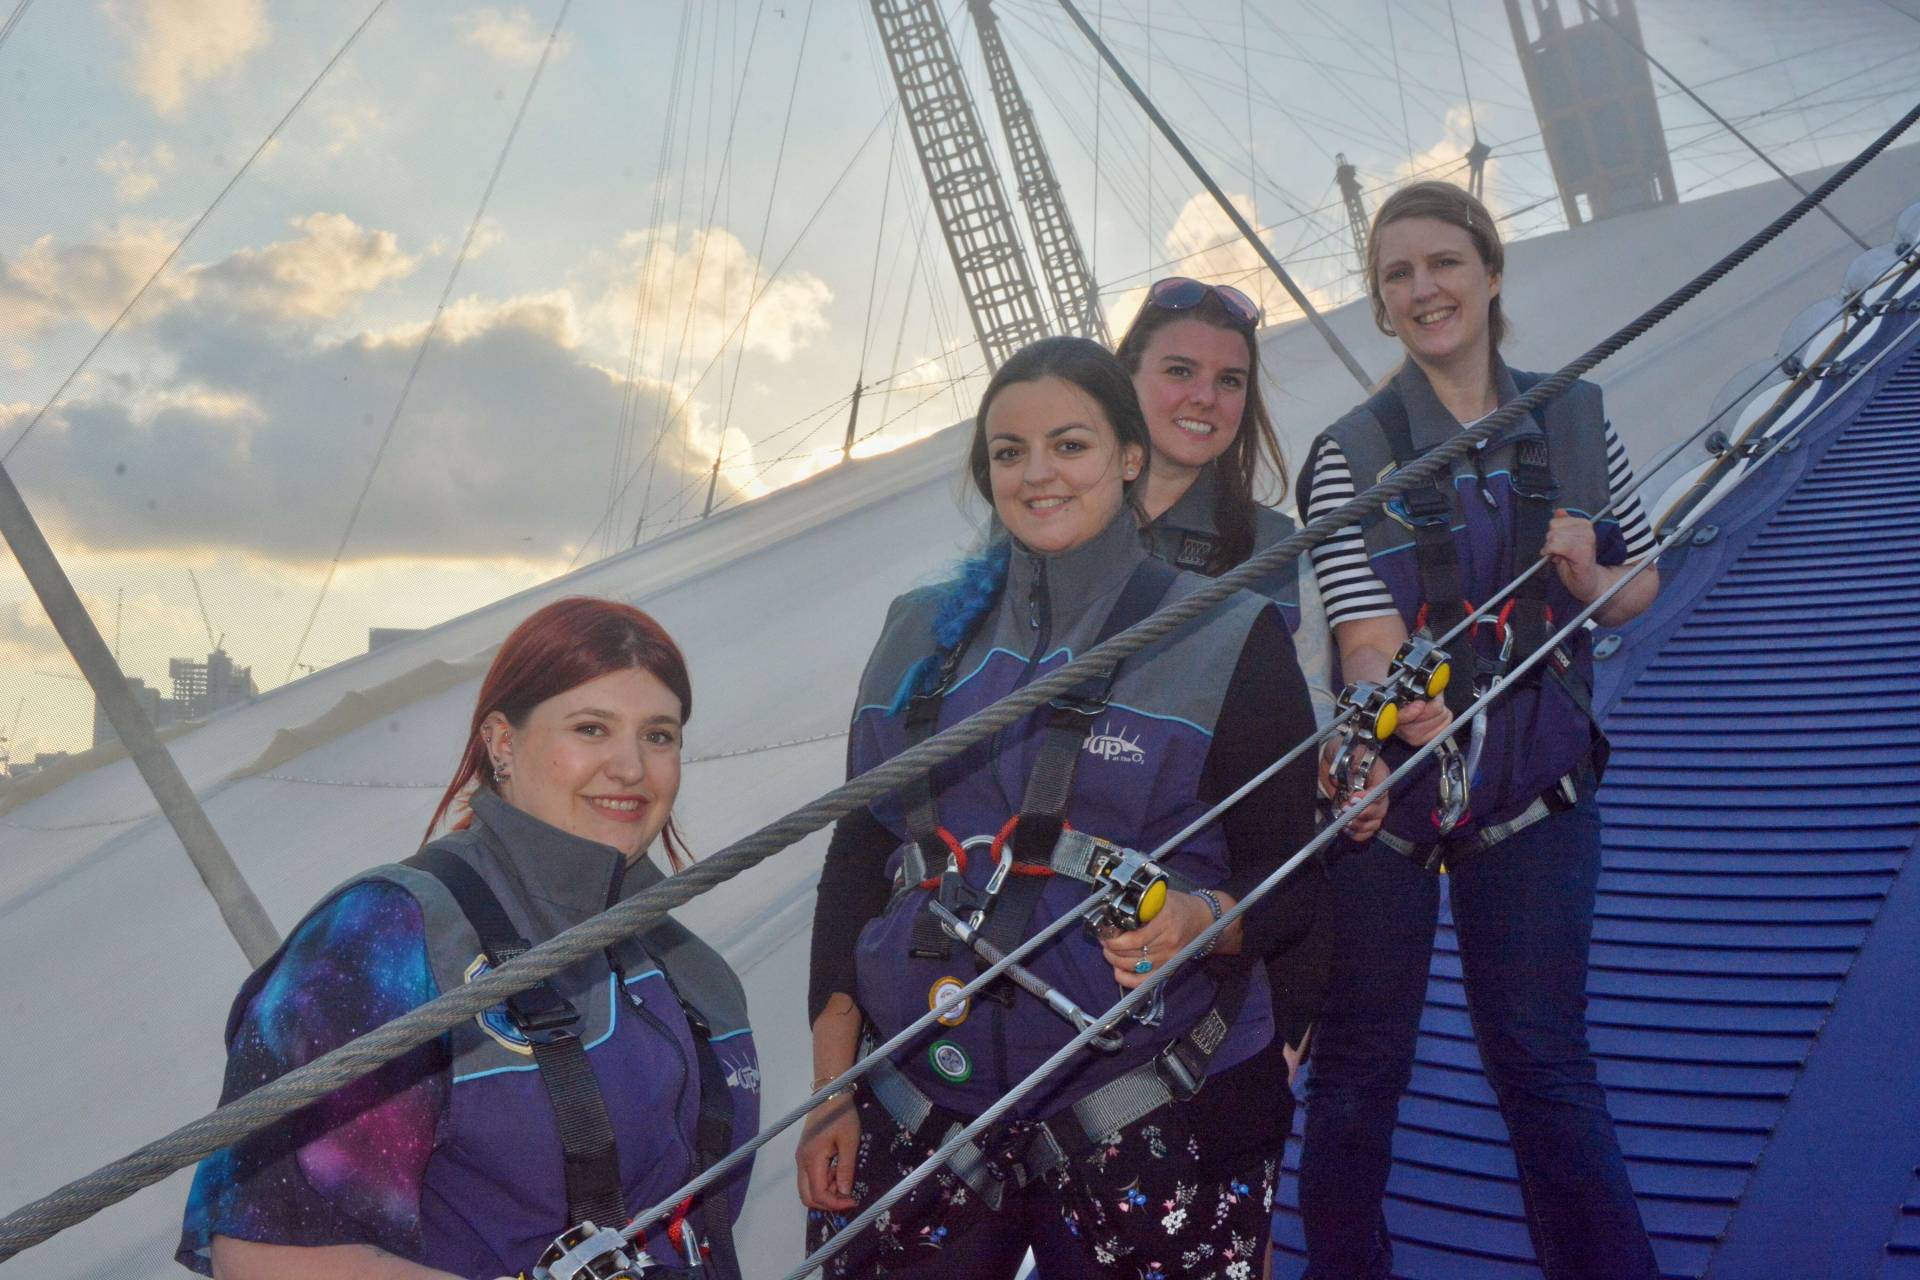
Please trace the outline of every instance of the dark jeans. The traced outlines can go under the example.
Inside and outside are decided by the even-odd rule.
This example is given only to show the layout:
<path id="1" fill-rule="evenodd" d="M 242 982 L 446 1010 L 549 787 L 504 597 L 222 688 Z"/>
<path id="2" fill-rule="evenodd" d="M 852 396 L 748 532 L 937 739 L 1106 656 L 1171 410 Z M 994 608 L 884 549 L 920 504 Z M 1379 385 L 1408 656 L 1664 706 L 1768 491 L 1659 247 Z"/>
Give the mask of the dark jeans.
<path id="1" fill-rule="evenodd" d="M 1448 871 L 1449 887 L 1471 1021 L 1486 1073 L 1509 1129 L 1533 1248 L 1549 1280 L 1657 1278 L 1658 1272 L 1587 1043 L 1585 1024 L 1587 963 L 1599 866 L 1600 820 L 1589 796 L 1574 809 L 1552 816 Z M 1393 1256 L 1381 1205 L 1391 1166 L 1398 1101 L 1410 1081 L 1438 911 L 1440 880 L 1390 850 L 1368 845 L 1337 864 L 1333 898 L 1341 932 L 1326 1008 L 1315 1035 L 1299 1192 L 1312 1280 L 1383 1280 Z"/>

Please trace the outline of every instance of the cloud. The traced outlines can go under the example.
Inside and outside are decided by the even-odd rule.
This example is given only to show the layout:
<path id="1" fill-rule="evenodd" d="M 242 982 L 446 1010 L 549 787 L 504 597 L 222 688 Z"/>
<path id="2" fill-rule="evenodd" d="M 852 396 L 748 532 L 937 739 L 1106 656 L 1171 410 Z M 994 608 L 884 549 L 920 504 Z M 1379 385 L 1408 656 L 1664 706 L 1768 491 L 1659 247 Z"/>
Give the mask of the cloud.
<path id="1" fill-rule="evenodd" d="M 656 231 L 633 231 L 622 238 L 618 256 L 605 266 L 613 281 L 590 311 L 589 324 L 615 351 L 628 349 L 637 298 L 646 298 L 648 310 L 642 321 L 644 331 L 657 334 L 664 325 L 671 339 L 662 345 L 676 353 L 684 340 L 686 353 L 681 369 L 690 361 L 696 374 L 726 343 L 735 342 L 749 300 L 760 294 L 745 329 L 747 349 L 784 363 L 829 329 L 826 310 L 834 295 L 823 279 L 806 272 L 787 272 L 769 285 L 764 270 L 735 235 L 720 228 L 689 231 L 683 238 L 678 228 L 667 226 Z"/>
<path id="2" fill-rule="evenodd" d="M 174 152 L 165 141 L 156 144 L 143 156 L 130 141 L 123 140 L 96 159 L 96 167 L 102 172 L 114 177 L 116 196 L 123 204 L 140 203 L 158 188 L 161 176 L 172 171 L 176 163 Z"/>
<path id="3" fill-rule="evenodd" d="M 25 342 L 56 323 L 76 318 L 97 329 L 108 325 L 176 244 L 177 232 L 152 222 L 123 221 L 92 242 L 62 243 L 51 234 L 43 235 L 11 260 L 0 258 L 0 335 L 0 352 L 9 349 L 16 365 L 31 358 Z M 151 304 L 162 305 L 181 296 L 188 286 L 178 279 L 159 281 L 147 297 Z"/>
<path id="4" fill-rule="evenodd" d="M 1196 193 L 1187 200 L 1162 242 L 1167 258 L 1175 264 L 1166 271 L 1213 283 L 1230 284 L 1252 297 L 1262 310 L 1267 325 L 1297 317 L 1299 310 L 1258 252 L 1245 239 L 1210 194 Z M 1290 268 L 1290 275 L 1316 307 L 1323 310 L 1339 305 L 1352 291 L 1343 287 L 1343 272 L 1316 269 L 1320 264 L 1308 264 L 1306 269 Z M 1117 342 L 1145 300 L 1145 286 L 1123 292 L 1107 305 L 1108 323 Z M 1228 192 L 1228 198 L 1243 217 L 1257 226 L 1254 200 L 1249 194 Z M 1262 241 L 1279 257 L 1285 247 L 1276 245 L 1270 232 L 1262 232 Z M 1314 277 L 1327 277 L 1323 284 Z"/>
<path id="5" fill-rule="evenodd" d="M 77 399 L 48 417 L 16 465 L 57 545 L 79 552 L 233 549 L 285 563 L 313 564 L 331 557 L 418 349 L 392 333 L 326 343 L 309 330 L 263 325 L 196 306 L 179 308 L 154 330 L 176 364 L 175 384 L 195 392 L 138 404 L 130 397 Z M 666 423 L 669 444 L 657 452 L 656 503 L 704 478 L 716 436 L 695 407 L 655 381 L 637 384 L 629 405 L 620 379 L 585 359 L 564 293 L 454 308 L 419 373 L 347 551 L 353 561 L 394 557 L 562 561 L 605 511 L 614 436 L 625 408 L 636 428 L 629 470 Z M 737 431 L 729 431 L 720 497 L 751 489 L 751 448 Z M 629 524 L 643 500 L 637 484 L 627 498 Z M 0 434 L 5 431 L 22 410 L 0 412 Z M 682 467 L 681 431 L 690 441 Z"/>
<path id="6" fill-rule="evenodd" d="M 394 232 L 361 227 L 344 214 L 321 212 L 293 220 L 291 225 L 302 234 L 294 239 L 272 243 L 260 249 L 243 249 L 218 262 L 192 270 L 193 290 L 208 304 L 291 320 L 324 319 L 337 316 L 362 297 L 390 281 L 407 277 L 417 265 L 417 259 L 401 253 Z"/>
<path id="7" fill-rule="evenodd" d="M 456 20 L 463 41 L 501 62 L 519 65 L 531 65 L 539 59 L 548 39 L 547 30 L 536 26 L 526 8 L 517 8 L 508 13 L 488 7 L 463 14 Z M 564 56 L 570 47 L 568 38 L 563 36 L 555 41 L 554 57 Z"/>
<path id="8" fill-rule="evenodd" d="M 246 56 L 265 43 L 269 33 L 262 0 L 117 0 L 109 5 L 133 51 L 132 80 L 134 88 L 161 114 L 175 114 L 185 103 L 191 88 L 234 72 Z"/>

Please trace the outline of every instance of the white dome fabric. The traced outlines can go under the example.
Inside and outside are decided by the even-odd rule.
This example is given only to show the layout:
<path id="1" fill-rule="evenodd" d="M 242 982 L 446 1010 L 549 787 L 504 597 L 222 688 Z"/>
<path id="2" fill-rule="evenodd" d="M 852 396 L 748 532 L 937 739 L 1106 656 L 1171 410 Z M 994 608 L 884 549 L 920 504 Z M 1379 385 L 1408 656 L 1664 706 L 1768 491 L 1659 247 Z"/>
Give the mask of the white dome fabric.
<path id="1" fill-rule="evenodd" d="M 679 817 L 696 851 L 712 852 L 840 781 L 853 687 L 891 596 L 936 576 L 977 538 L 983 513 L 962 480 L 964 425 L 883 457 L 854 463 L 253 700 L 172 738 L 174 754 L 278 928 L 287 929 L 324 890 L 363 867 L 411 853 L 455 759 L 484 660 L 514 624 L 547 599 L 582 593 L 619 597 L 653 612 L 681 642 L 692 665 L 695 698 Z M 9 1210 L 206 1111 L 219 1094 L 222 1021 L 246 967 L 205 891 L 128 763 L 95 766 L 0 812 L 0 968 L 7 972 L 0 1114 L 10 1154 L 0 1169 L 0 1210 Z M 1796 193 L 1773 183 L 1538 238 L 1510 248 L 1503 298 L 1517 332 L 1506 353 L 1517 366 L 1550 370 L 1584 350 L 1789 206 Z M 1700 300 L 1598 371 L 1614 424 L 1638 464 L 1696 428 L 1728 374 L 1774 347 L 1789 316 L 1830 291 L 1858 250 L 1821 218 L 1809 218 Z M 804 1000 L 813 885 L 827 837 L 821 832 L 677 914 L 727 954 L 745 978 L 763 1056 L 763 1113 L 774 1117 L 803 1097 L 810 1075 Z M 121 1279 L 176 1274 L 170 1257 L 189 1175 L 184 1172 L 26 1254 L 25 1274 Z M 1296 322 L 1262 336 L 1270 406 L 1295 464 L 1314 432 L 1363 394 L 1307 327 Z M 798 1260 L 801 1235 L 787 1136 L 761 1154 L 740 1244 L 747 1275 L 777 1274 Z M 1834 197 L 1834 211 L 1871 240 L 1885 241 L 1920 187 L 1920 148 L 1891 150 Z M 1398 354 L 1360 303 L 1328 317 L 1370 371 L 1384 375 Z M 1673 461 L 1674 475 L 1701 456 L 1696 446 Z"/>

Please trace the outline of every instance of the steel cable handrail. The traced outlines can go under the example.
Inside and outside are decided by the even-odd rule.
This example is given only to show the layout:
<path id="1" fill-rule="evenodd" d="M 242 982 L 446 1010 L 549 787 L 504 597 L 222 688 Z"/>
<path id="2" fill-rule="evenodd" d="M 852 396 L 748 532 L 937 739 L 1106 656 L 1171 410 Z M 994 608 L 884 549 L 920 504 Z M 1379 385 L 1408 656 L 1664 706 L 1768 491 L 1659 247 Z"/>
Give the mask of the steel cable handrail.
<path id="1" fill-rule="evenodd" d="M 1123 1018 L 1182 966 L 1199 956 L 1256 902 L 1283 882 L 1338 835 L 1371 803 L 1414 770 L 1521 678 L 1550 657 L 1557 646 L 1586 623 L 1632 581 L 1692 532 L 1703 518 L 1791 443 L 1811 420 L 1803 420 L 1771 444 L 1733 484 L 1657 539 L 1654 551 L 1628 567 L 1628 571 L 1584 607 L 1507 675 L 1495 682 L 1442 731 L 1340 813 L 1321 831 L 1136 987 L 1100 1015 L 980 1115 L 947 1138 L 935 1151 L 813 1252 L 783 1280 L 801 1280 L 850 1243 L 854 1237 L 966 1145 L 973 1142 L 1076 1053 Z M 1920 326 L 1918 318 L 1847 382 L 1839 395 L 1859 381 Z"/>
<path id="2" fill-rule="evenodd" d="M 0 1219 L 0 1262 L 290 1113 L 585 957 L 637 932 L 672 910 L 781 851 L 790 844 L 960 753 L 1092 675 L 1164 636 L 1404 492 L 1445 473 L 1480 442 L 1566 390 L 1574 381 L 1698 296 L 1812 210 L 1920 119 L 1917 105 L 1828 179 L 1732 251 L 1569 364 L 1419 460 L 1175 603 L 998 702 L 617 906 L 528 950 L 507 964 L 437 998 Z"/>

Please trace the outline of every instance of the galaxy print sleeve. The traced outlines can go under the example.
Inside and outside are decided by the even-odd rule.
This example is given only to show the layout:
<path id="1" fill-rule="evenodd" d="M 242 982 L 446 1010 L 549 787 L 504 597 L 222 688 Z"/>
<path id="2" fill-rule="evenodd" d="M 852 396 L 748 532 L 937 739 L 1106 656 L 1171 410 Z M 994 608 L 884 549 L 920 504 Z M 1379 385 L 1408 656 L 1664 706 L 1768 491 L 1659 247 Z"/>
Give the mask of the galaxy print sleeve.
<path id="1" fill-rule="evenodd" d="M 368 1243 L 409 1258 L 420 1249 L 420 1188 L 449 1090 L 445 1039 L 430 1041 L 286 1120 L 205 1159 L 197 1170 L 188 1203 L 177 1260 L 202 1274 L 211 1274 L 210 1241 L 214 1235 L 298 1246 Z M 236 1004 L 221 1104 L 233 1100 L 439 994 L 428 963 L 421 909 L 411 895 L 394 885 L 368 880 L 345 890 L 306 919 L 272 965 L 248 980 Z"/>

